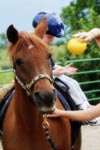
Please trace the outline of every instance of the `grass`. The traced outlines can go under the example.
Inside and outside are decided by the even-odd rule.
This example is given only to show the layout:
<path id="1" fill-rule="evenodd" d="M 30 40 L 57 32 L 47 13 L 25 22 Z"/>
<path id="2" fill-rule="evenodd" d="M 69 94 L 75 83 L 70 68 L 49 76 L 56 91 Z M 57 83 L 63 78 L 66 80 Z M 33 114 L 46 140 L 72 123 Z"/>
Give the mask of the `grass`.
<path id="1" fill-rule="evenodd" d="M 0 47 L 0 69 L 3 69 L 4 66 L 9 66 L 11 69 L 11 62 L 9 57 L 8 50 L 6 48 L 2 48 L 2 50 Z"/>
<path id="2" fill-rule="evenodd" d="M 12 68 L 12 64 L 10 60 L 8 52 L 6 48 L 2 48 L 1 50 L 0 48 L 0 71 L 3 70 L 7 69 Z M 0 87 L 3 85 L 9 83 L 12 79 L 13 81 L 13 72 L 5 72 L 7 73 L 3 72 L 5 73 L 0 73 Z"/>
<path id="3" fill-rule="evenodd" d="M 0 73 L 0 87 L 1 87 L 6 84 L 13 80 L 14 77 L 13 72 L 8 72 L 10 73 L 6 72 L 8 73 Z"/>

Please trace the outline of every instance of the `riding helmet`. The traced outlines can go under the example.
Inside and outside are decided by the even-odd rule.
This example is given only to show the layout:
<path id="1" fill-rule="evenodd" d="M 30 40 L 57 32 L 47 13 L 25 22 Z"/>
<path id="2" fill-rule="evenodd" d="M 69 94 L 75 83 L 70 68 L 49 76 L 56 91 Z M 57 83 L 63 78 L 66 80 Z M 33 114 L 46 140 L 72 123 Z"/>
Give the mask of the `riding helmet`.
<path id="1" fill-rule="evenodd" d="M 36 27 L 39 22 L 44 18 L 47 18 L 48 29 L 47 34 L 48 34 L 58 37 L 63 37 L 64 35 L 64 24 L 61 19 L 58 15 L 52 12 L 48 12 L 46 11 L 44 12 L 39 12 L 34 18 L 32 22 L 32 26 L 35 27 Z"/>

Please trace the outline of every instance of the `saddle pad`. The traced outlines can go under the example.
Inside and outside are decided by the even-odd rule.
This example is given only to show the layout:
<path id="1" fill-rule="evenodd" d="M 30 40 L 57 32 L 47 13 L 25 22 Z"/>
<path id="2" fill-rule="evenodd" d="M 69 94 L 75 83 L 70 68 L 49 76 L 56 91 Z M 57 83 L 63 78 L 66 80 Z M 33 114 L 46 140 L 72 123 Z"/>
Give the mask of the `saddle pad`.
<path id="1" fill-rule="evenodd" d="M 0 130 L 2 130 L 2 125 L 5 114 L 8 106 L 11 100 L 14 93 L 14 89 L 11 89 L 11 91 L 9 91 L 0 104 Z"/>
<path id="2" fill-rule="evenodd" d="M 63 97 L 63 99 L 61 97 L 61 100 L 62 102 L 64 98 L 66 102 L 67 100 L 67 102 L 69 105 L 71 109 L 72 110 L 76 110 L 77 109 L 75 104 L 72 98 L 69 93 L 69 88 L 71 87 L 67 87 L 69 86 L 62 81 L 62 80 L 57 77 L 56 77 L 54 81 L 54 87 L 59 91 L 60 95 L 63 95 L 61 96 L 60 97 L 64 96 Z M 64 108 L 65 108 L 65 107 L 64 106 Z M 67 110 L 67 109 L 66 108 L 66 110 Z"/>
<path id="3" fill-rule="evenodd" d="M 56 89 L 57 90 L 57 94 L 61 103 L 63 106 L 65 110 L 71 110 L 71 108 L 69 104 L 62 94 Z"/>

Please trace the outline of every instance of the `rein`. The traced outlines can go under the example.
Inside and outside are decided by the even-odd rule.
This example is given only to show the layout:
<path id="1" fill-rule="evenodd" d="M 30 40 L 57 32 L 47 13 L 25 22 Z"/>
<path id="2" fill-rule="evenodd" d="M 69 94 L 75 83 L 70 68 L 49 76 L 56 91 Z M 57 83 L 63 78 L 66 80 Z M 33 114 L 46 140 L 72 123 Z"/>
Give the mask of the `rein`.
<path id="1" fill-rule="evenodd" d="M 50 134 L 49 129 L 49 123 L 48 123 L 46 115 L 44 115 L 43 118 L 42 126 L 45 132 L 46 137 L 48 141 L 52 147 L 53 149 L 51 150 L 57 150 L 58 149 L 53 140 Z"/>

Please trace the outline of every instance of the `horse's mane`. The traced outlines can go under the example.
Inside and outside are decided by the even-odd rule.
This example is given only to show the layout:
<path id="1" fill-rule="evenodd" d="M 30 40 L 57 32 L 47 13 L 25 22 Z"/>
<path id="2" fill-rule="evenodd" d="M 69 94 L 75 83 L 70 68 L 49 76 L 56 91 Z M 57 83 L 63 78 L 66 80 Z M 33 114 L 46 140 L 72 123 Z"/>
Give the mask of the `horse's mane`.
<path id="1" fill-rule="evenodd" d="M 22 49 L 26 49 L 24 48 L 27 47 L 30 45 L 34 45 L 38 48 L 40 49 L 40 53 L 42 48 L 44 49 L 45 47 L 47 51 L 47 48 L 50 54 L 51 52 L 51 51 L 48 45 L 42 40 L 33 33 L 29 32 L 19 32 L 19 38 L 17 42 L 16 43 L 16 44 L 9 43 L 8 49 L 9 47 L 9 53 L 12 60 L 14 59 L 14 56 L 18 50 Z"/>

